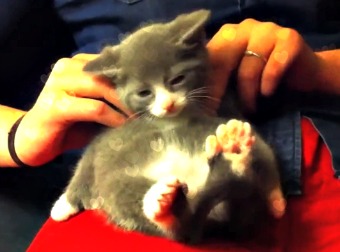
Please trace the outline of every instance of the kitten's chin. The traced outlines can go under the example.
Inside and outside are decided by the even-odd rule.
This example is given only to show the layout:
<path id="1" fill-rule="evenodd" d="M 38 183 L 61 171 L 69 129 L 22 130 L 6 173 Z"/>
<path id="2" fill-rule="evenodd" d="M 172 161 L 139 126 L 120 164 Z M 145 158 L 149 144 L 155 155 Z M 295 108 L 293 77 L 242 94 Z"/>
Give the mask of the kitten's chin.
<path id="1" fill-rule="evenodd" d="M 180 114 L 182 110 L 178 111 L 172 112 L 167 112 L 164 116 L 164 117 L 169 118 L 175 117 L 179 115 Z"/>
<path id="2" fill-rule="evenodd" d="M 183 108 L 176 108 L 175 110 L 169 111 L 164 110 L 160 111 L 151 111 L 151 114 L 156 117 L 159 118 L 171 118 L 179 116 L 183 110 Z"/>
<path id="3" fill-rule="evenodd" d="M 160 118 L 171 118 L 175 117 L 179 115 L 181 111 L 176 111 L 172 112 L 166 112 L 159 114 L 153 114 L 155 117 Z"/>

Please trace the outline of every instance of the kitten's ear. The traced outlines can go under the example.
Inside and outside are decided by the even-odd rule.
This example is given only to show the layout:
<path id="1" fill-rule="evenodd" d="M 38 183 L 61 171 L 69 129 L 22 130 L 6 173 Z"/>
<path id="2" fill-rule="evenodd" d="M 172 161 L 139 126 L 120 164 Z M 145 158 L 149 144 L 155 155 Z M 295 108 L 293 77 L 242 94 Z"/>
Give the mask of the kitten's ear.
<path id="1" fill-rule="evenodd" d="M 209 10 L 201 9 L 202 10 L 195 11 L 188 14 L 183 14 L 178 16 L 172 23 L 174 29 L 173 31 L 177 33 L 176 37 L 176 44 L 184 45 L 188 45 L 190 46 L 198 44 L 205 43 L 205 26 L 210 17 L 211 13 Z"/>
<path id="2" fill-rule="evenodd" d="M 91 61 L 90 61 L 84 66 L 83 71 L 95 74 L 107 76 L 106 77 L 112 78 L 116 77 L 119 71 L 119 68 L 117 67 L 117 63 L 119 55 L 118 48 L 117 46 L 113 47 L 109 46 L 103 49 L 100 54 L 97 58 Z"/>

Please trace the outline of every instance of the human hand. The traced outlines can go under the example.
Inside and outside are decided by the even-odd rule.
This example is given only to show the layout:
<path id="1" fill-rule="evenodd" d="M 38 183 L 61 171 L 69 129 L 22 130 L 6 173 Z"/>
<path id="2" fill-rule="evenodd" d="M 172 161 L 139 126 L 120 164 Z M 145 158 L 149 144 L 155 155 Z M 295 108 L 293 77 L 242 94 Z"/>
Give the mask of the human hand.
<path id="1" fill-rule="evenodd" d="M 211 77 L 212 89 L 211 91 L 213 96 L 220 99 L 224 93 L 228 80 L 233 72 L 236 70 L 237 80 L 237 86 L 240 98 L 248 112 L 254 112 L 256 109 L 256 99 L 260 96 L 270 96 L 275 92 L 283 79 L 287 87 L 300 91 L 310 91 L 314 89 L 318 79 L 319 67 L 319 58 L 307 45 L 297 31 L 289 28 L 285 28 L 270 22 L 260 22 L 253 19 L 247 19 L 239 24 L 227 24 L 222 27 L 209 42 L 207 46 L 213 68 Z M 244 53 L 247 49 L 261 55 L 262 59 L 257 57 L 246 57 Z"/>
<path id="2" fill-rule="evenodd" d="M 82 71 L 84 65 L 90 60 L 94 59 L 98 55 L 80 54 L 70 58 L 65 58 L 58 61 L 55 65 L 47 81 L 34 106 L 27 113 L 21 122 L 17 131 L 15 141 L 16 151 L 21 160 L 28 165 L 35 166 L 43 164 L 51 160 L 66 150 L 82 147 L 91 139 L 98 130 L 98 124 L 94 124 L 93 122 L 109 126 L 117 126 L 122 124 L 126 118 L 117 112 L 108 105 L 97 99 L 104 99 L 113 104 L 128 114 L 128 112 L 119 102 L 113 86 L 108 80 L 95 76 L 89 74 Z"/>

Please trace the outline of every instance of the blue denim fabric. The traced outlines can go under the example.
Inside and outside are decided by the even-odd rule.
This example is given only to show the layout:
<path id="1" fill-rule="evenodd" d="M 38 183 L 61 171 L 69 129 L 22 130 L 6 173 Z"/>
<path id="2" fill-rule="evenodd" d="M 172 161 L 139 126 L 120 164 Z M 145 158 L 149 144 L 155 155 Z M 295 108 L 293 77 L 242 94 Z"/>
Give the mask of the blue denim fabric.
<path id="1" fill-rule="evenodd" d="M 284 191 L 286 195 L 299 195 L 302 193 L 300 180 L 301 176 L 301 157 L 302 153 L 301 138 L 301 119 L 300 112 L 292 112 L 268 121 L 257 128 L 263 136 L 275 150 L 279 160 L 282 172 L 280 173 Z"/>
<path id="2" fill-rule="evenodd" d="M 206 0 L 188 0 L 184 1 L 180 0 L 141 0 L 137 1 L 133 0 L 88 0 L 84 1 L 72 0 L 55 0 L 55 7 L 62 18 L 68 25 L 73 34 L 78 46 L 78 51 L 91 53 L 100 51 L 105 44 L 115 44 L 119 41 L 119 37 L 135 29 L 144 22 L 149 21 L 160 21 L 170 19 L 181 13 L 203 8 L 210 9 L 212 12 L 211 20 L 207 28 L 208 34 L 210 37 L 226 22 L 237 23 L 249 17 L 255 18 L 262 21 L 273 21 L 280 25 L 297 29 L 305 38 L 313 48 L 317 49 L 334 48 L 340 46 L 340 22 L 337 13 L 334 9 L 336 6 L 327 7 L 327 1 L 323 4 L 316 0 L 305 0 L 301 1 L 291 0 L 279 1 L 281 0 L 240 0 L 236 1 Z"/>
<path id="3" fill-rule="evenodd" d="M 172 19 L 178 14 L 202 8 L 210 9 L 212 13 L 211 21 L 207 26 L 208 37 L 212 36 L 225 23 L 238 23 L 246 18 L 251 17 L 263 21 L 273 21 L 280 25 L 294 28 L 300 32 L 312 48 L 316 50 L 340 47 L 340 20 L 333 6 L 327 6 L 328 1 L 306 0 L 301 1 L 291 0 L 280 1 L 276 0 L 240 0 L 236 1 L 208 0 L 161 0 L 89 0 L 85 1 L 69 0 L 56 0 L 55 5 L 62 19 L 66 22 L 73 33 L 78 49 L 75 53 L 81 52 L 98 53 L 105 45 L 118 43 L 121 36 L 136 29 L 142 23 L 148 21 L 159 21 Z M 301 172 L 301 143 L 300 112 L 296 111 L 271 120 L 259 127 L 264 136 L 276 149 L 282 165 L 282 177 L 284 188 L 287 194 L 292 195 L 301 194 L 300 180 Z M 335 124 L 327 124 L 325 119 L 314 120 L 315 124 L 323 135 L 332 152 L 334 160 L 333 165 L 337 164 L 339 159 L 339 141 L 330 138 L 326 131 Z"/>

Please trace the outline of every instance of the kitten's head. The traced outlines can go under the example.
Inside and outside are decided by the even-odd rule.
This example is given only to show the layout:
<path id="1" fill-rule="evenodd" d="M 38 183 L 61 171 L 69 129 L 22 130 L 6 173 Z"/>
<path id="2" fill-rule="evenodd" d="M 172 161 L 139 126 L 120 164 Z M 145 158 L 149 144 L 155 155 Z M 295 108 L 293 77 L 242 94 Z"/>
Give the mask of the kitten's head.
<path id="1" fill-rule="evenodd" d="M 184 14 L 179 16 L 171 22 L 152 24 L 141 28 L 124 39 L 119 45 L 105 48 L 98 58 L 88 63 L 85 67 L 85 71 L 106 76 L 111 79 L 116 86 L 118 94 L 121 100 L 130 110 L 140 113 L 149 113 L 157 117 L 166 117 L 178 115 L 185 108 L 197 97 L 206 95 L 206 83 L 208 63 L 208 58 L 205 46 L 205 25 L 211 13 L 206 10 L 200 10 L 188 14 Z"/>

